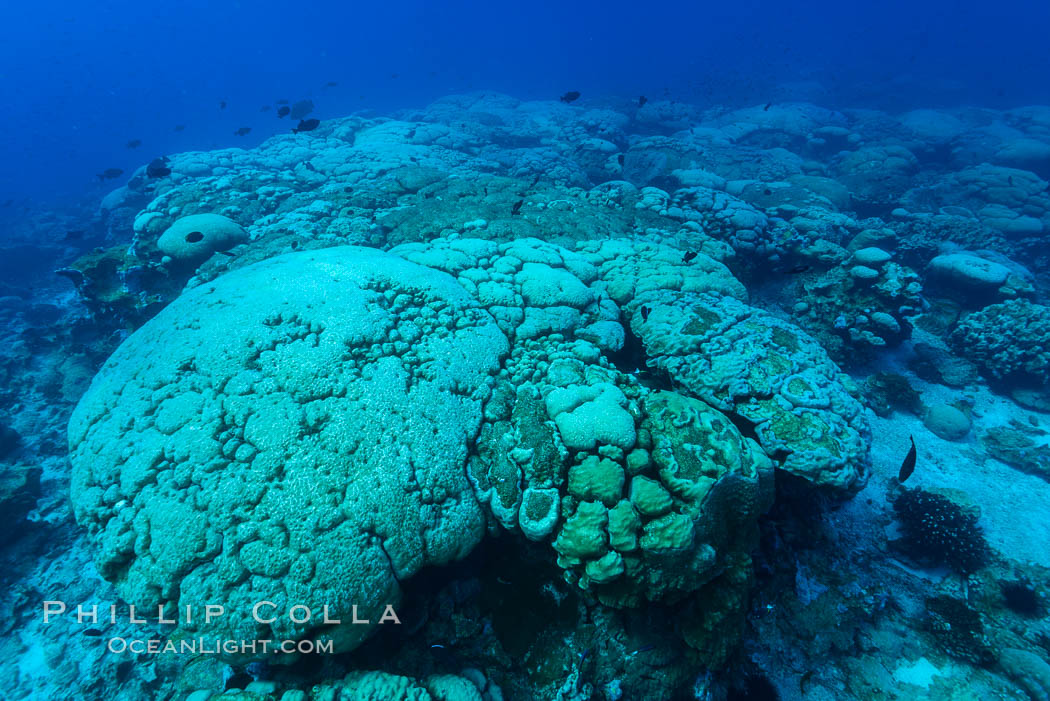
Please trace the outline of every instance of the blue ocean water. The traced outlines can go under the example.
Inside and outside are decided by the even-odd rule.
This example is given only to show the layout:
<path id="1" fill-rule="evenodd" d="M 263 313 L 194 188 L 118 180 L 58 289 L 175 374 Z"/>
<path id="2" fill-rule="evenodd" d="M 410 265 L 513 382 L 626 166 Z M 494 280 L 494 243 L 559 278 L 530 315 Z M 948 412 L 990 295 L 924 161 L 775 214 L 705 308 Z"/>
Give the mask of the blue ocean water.
<path id="1" fill-rule="evenodd" d="M 484 3 L 44 2 L 2 5 L 0 13 L 0 464 L 0 687 L 8 699 L 528 701 L 1050 698 L 1050 107 L 1050 4 L 1033 2 L 583 2 Z"/>
<path id="2" fill-rule="evenodd" d="M 323 116 L 418 106 L 445 94 L 485 89 L 502 91 L 526 99 L 551 98 L 573 88 L 587 94 L 662 95 L 703 104 L 747 104 L 779 96 L 778 84 L 817 81 L 832 103 L 897 109 L 961 103 L 995 107 L 1046 103 L 1050 60 L 1043 46 L 1050 10 L 1045 3 L 1025 0 L 858 4 L 824 1 L 803 4 L 763 2 L 638 4 L 633 2 L 407 3 L 186 2 L 162 7 L 126 0 L 88 6 L 64 2 L 10 3 L 0 9 L 0 94 L 6 96 L 0 132 L 0 188 L 16 197 L 84 193 L 97 173 L 112 166 L 129 170 L 145 158 L 182 150 L 251 145 L 284 127 L 258 108 L 279 99 L 313 98 Z M 247 138 L 232 138 L 241 126 L 253 127 Z M 124 147 L 132 138 L 143 142 L 135 151 Z"/>

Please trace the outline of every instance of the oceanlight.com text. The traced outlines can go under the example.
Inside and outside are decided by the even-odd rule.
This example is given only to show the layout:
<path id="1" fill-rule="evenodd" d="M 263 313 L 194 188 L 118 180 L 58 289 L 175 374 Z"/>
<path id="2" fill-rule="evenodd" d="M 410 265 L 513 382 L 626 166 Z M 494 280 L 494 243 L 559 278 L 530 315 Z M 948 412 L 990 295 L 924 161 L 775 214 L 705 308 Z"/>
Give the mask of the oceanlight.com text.
<path id="1" fill-rule="evenodd" d="M 173 654 L 207 655 L 212 654 L 237 655 L 295 654 L 333 654 L 333 641 L 329 640 L 220 640 L 200 638 L 188 638 L 177 641 L 170 640 L 112 637 L 107 644 L 107 650 L 116 654 L 150 655 Z"/>

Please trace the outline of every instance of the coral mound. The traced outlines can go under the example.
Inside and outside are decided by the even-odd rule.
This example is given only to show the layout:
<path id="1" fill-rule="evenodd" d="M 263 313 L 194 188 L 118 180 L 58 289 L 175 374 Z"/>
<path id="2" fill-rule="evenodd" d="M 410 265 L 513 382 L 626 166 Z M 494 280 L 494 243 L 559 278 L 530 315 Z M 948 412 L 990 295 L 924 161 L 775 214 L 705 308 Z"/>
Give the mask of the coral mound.
<path id="1" fill-rule="evenodd" d="M 1050 307 L 1018 299 L 990 305 L 965 317 L 951 335 L 950 340 L 959 351 L 980 366 L 991 376 L 999 380 L 1025 382 L 1036 381 L 1044 385 L 1050 385 Z"/>
<path id="2" fill-rule="evenodd" d="M 483 535 L 483 515 L 464 473 L 469 441 L 479 428 L 486 383 L 507 345 L 495 324 L 449 276 L 370 249 L 346 247 L 276 257 L 187 291 L 131 337 L 109 359 L 74 412 L 69 427 L 74 511 L 98 546 L 98 567 L 129 603 L 152 610 L 221 601 L 230 613 L 209 623 L 184 623 L 186 631 L 229 639 L 334 638 L 337 651 L 358 645 L 373 627 L 349 624 L 353 605 L 375 625 L 386 604 L 397 605 L 401 582 L 423 566 L 448 562 L 466 555 Z M 284 616 L 269 626 L 254 623 L 248 613 L 256 601 L 273 601 L 281 612 L 294 604 L 311 606 L 315 620 L 299 626 Z M 320 626 L 318 618 L 324 604 L 344 626 Z"/>
<path id="3" fill-rule="evenodd" d="M 987 564 L 990 551 L 975 513 L 964 509 L 946 496 L 920 489 L 904 490 L 893 504 L 902 528 L 903 537 L 896 543 L 908 554 L 917 559 L 936 565 L 946 565 L 961 573 L 972 573 Z"/>

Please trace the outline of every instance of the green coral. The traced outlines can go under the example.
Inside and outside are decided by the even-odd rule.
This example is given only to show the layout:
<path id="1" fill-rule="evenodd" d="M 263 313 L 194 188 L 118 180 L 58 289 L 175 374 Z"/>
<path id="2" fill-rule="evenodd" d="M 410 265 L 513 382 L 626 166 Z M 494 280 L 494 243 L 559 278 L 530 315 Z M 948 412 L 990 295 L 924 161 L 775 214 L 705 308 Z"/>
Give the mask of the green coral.
<path id="1" fill-rule="evenodd" d="M 610 507 L 584 500 L 567 520 L 553 546 L 570 580 L 591 591 L 604 603 L 616 606 L 636 606 L 647 600 L 674 601 L 695 590 L 717 573 L 724 558 L 731 553 L 746 554 L 756 536 L 754 517 L 766 509 L 772 496 L 768 459 L 750 443 L 746 442 L 720 413 L 698 401 L 667 392 L 654 392 L 645 397 L 643 431 L 652 437 L 653 461 L 646 474 L 632 476 L 629 497 Z"/>
<path id="2" fill-rule="evenodd" d="M 142 257 L 137 250 L 126 244 L 103 249 L 97 249 L 78 258 L 68 267 L 57 272 L 73 282 L 79 296 L 91 313 L 99 317 L 114 318 L 130 326 L 138 325 L 177 294 L 184 281 L 172 278 L 168 271 L 157 262 L 152 262 Z"/>
<path id="3" fill-rule="evenodd" d="M 643 475 L 637 475 L 631 479 L 630 494 L 630 500 L 633 507 L 640 515 L 652 517 L 659 516 L 670 511 L 673 501 L 669 492 L 657 481 Z"/>
<path id="4" fill-rule="evenodd" d="M 571 467 L 568 474 L 568 493 L 580 500 L 597 500 L 610 507 L 618 502 L 624 487 L 625 477 L 624 470 L 616 461 L 590 454 L 581 462 Z"/>
<path id="5" fill-rule="evenodd" d="M 860 404 L 853 395 L 854 388 L 811 337 L 780 320 L 732 298 L 707 295 L 662 293 L 643 296 L 638 302 L 652 306 L 647 319 L 636 313 L 632 315 L 632 329 L 643 339 L 652 365 L 665 371 L 690 392 L 722 410 L 737 413 L 753 423 L 761 445 L 768 454 L 781 456 L 783 469 L 815 483 L 855 490 L 864 484 L 867 473 L 867 429 Z"/>
<path id="6" fill-rule="evenodd" d="M 820 483 L 850 489 L 862 483 L 867 452 L 860 409 L 841 376 L 815 343 L 790 324 L 769 319 L 743 302 L 746 292 L 721 262 L 701 252 L 686 262 L 679 251 L 653 242 L 616 240 L 581 243 L 575 253 L 537 239 L 503 243 L 456 238 L 398 247 L 395 253 L 452 274 L 490 312 L 513 341 L 504 369 L 500 372 L 468 473 L 498 522 L 538 540 L 548 535 L 569 580 L 612 606 L 636 606 L 647 600 L 673 601 L 703 585 L 728 552 L 747 551 L 756 518 L 771 500 L 771 482 L 758 476 L 772 466 L 766 454 L 788 453 L 787 467 Z M 620 305 L 660 366 L 696 368 L 683 387 L 718 406 L 718 410 L 690 396 L 644 389 L 635 378 L 608 366 L 592 336 L 574 333 L 618 318 Z M 763 423 L 762 446 L 744 438 L 722 407 L 734 409 L 719 393 L 732 374 L 742 374 L 754 387 L 751 408 Z M 746 352 L 774 348 L 763 357 L 726 355 L 723 348 Z M 707 350 L 697 338 L 716 338 L 715 347 Z M 658 348 L 665 332 L 675 346 Z M 686 327 L 662 329 L 665 320 Z M 651 304 L 646 325 L 640 309 Z"/>

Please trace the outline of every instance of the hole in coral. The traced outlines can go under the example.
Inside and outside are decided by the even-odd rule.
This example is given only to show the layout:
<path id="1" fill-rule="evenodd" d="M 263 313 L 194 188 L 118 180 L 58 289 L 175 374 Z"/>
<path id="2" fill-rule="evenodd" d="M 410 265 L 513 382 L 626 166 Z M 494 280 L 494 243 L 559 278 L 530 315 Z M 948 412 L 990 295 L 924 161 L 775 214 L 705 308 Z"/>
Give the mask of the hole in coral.
<path id="1" fill-rule="evenodd" d="M 198 231 L 194 231 L 187 234 L 185 238 L 186 242 L 191 243 L 197 243 L 203 240 L 204 236 L 202 232 Z"/>

